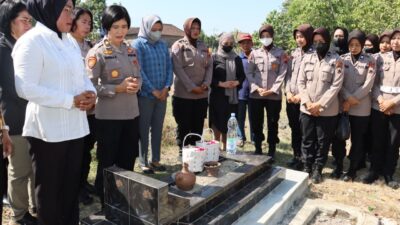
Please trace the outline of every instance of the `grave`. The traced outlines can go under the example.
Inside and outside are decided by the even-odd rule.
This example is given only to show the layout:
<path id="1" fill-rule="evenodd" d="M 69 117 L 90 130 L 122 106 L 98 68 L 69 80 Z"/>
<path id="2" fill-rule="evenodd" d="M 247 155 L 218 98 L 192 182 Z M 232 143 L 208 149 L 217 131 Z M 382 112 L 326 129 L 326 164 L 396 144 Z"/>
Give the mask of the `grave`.
<path id="1" fill-rule="evenodd" d="M 237 221 L 245 215 L 278 186 L 283 184 L 286 176 L 286 169 L 270 166 L 270 157 L 263 155 L 253 155 L 239 152 L 235 155 L 222 154 L 219 161 L 232 161 L 238 163 L 236 167 L 204 185 L 195 187 L 194 191 L 185 192 L 176 188 L 172 179 L 166 180 L 159 180 L 133 172 L 114 167 L 106 169 L 104 173 L 105 191 L 105 216 L 99 215 L 91 215 L 80 222 L 85 225 L 119 224 L 126 225 L 192 224 L 231 224 Z M 302 192 L 306 189 L 304 185 L 307 178 L 301 180 Z M 291 203 L 288 201 L 286 208 L 290 208 Z M 295 201 L 297 197 L 290 200 Z M 303 175 L 304 173 L 296 172 Z"/>

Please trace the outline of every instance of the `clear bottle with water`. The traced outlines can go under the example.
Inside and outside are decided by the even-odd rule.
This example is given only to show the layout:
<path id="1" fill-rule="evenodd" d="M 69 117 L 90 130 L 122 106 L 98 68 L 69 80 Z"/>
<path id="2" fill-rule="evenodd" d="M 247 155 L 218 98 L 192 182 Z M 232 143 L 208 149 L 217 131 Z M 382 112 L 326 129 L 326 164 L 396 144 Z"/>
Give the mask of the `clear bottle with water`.
<path id="1" fill-rule="evenodd" d="M 227 128 L 228 126 L 227 137 L 227 153 L 230 154 L 236 154 L 237 147 L 236 143 L 238 138 L 238 123 L 235 117 L 235 113 L 231 113 L 231 116 L 229 120 L 228 121 Z"/>

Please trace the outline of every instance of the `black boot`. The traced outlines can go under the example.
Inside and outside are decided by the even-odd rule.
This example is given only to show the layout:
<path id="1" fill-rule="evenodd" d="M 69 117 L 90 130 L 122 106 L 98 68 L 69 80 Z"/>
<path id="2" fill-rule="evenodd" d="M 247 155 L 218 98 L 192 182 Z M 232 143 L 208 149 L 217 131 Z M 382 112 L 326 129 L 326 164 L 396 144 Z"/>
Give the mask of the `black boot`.
<path id="1" fill-rule="evenodd" d="M 313 184 L 318 184 L 322 182 L 322 167 L 318 166 L 316 166 L 313 171 L 312 175 L 311 180 Z"/>
<path id="2" fill-rule="evenodd" d="M 356 172 L 354 170 L 350 170 L 344 174 L 343 181 L 347 182 L 350 181 L 354 181 L 354 180 L 356 177 Z"/>
<path id="3" fill-rule="evenodd" d="M 276 145 L 274 144 L 269 144 L 268 150 L 268 154 L 267 155 L 271 157 L 271 162 L 275 162 L 274 157 L 275 159 Z"/>
<path id="4" fill-rule="evenodd" d="M 354 180 L 356 176 L 356 171 L 358 170 L 356 170 L 353 162 L 350 162 L 350 165 L 348 171 L 344 174 L 343 181 L 348 182 L 348 181 L 352 181 Z"/>
<path id="5" fill-rule="evenodd" d="M 336 167 L 331 174 L 330 177 L 334 179 L 338 179 L 342 176 L 343 172 L 343 162 L 338 160 L 336 160 Z"/>
<path id="6" fill-rule="evenodd" d="M 372 171 L 370 171 L 362 178 L 362 182 L 365 184 L 371 184 L 376 181 L 379 177 L 379 176 L 376 172 L 371 170 Z"/>
<path id="7" fill-rule="evenodd" d="M 393 178 L 393 176 L 389 175 L 384 175 L 384 180 L 385 178 L 386 185 L 393 189 L 398 189 L 400 185 L 399 182 L 395 181 Z"/>

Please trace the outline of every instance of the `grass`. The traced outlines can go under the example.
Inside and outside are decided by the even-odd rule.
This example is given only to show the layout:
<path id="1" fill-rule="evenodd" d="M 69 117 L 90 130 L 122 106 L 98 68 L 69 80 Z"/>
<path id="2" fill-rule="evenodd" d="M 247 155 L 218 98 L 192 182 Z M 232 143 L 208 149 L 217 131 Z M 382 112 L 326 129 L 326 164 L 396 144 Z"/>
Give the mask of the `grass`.
<path id="1" fill-rule="evenodd" d="M 382 179 L 371 185 L 362 184 L 358 179 L 354 182 L 344 182 L 340 180 L 333 180 L 328 178 L 332 168 L 332 157 L 330 157 L 327 165 L 323 172 L 325 179 L 323 183 L 316 185 L 310 184 L 310 191 L 307 196 L 309 198 L 317 198 L 345 204 L 356 207 L 368 214 L 380 217 L 392 218 L 400 223 L 400 190 L 393 190 L 387 187 Z M 162 146 L 161 161 L 167 168 L 167 172 L 157 172 L 153 177 L 158 178 L 162 178 L 169 175 L 173 172 L 180 170 L 181 166 L 178 160 L 178 148 L 175 144 L 175 134 L 176 124 L 172 114 L 171 100 L 169 99 L 162 137 Z M 286 167 L 286 162 L 290 160 L 292 156 L 292 151 L 290 145 L 290 128 L 286 117 L 285 104 L 283 103 L 279 125 L 279 137 L 281 141 L 277 147 L 276 166 Z M 97 197 L 95 203 L 89 206 L 85 206 L 81 205 L 81 218 L 98 211 L 101 208 Z M 89 178 L 89 182 L 94 183 L 97 163 L 95 155 L 95 151 L 92 151 L 93 159 Z M 3 224 L 6 224 L 11 213 L 9 208 L 5 208 L 3 215 Z M 241 150 L 252 152 L 254 149 L 253 144 L 247 143 Z M 398 168 L 395 175 L 395 180 L 400 180 L 400 173 Z M 141 172 L 136 162 L 135 172 Z M 366 170 L 358 171 L 358 175 L 364 174 Z M 249 138 L 249 130 L 247 125 L 246 132 Z M 264 153 L 267 148 L 266 144 L 264 144 Z M 345 164 L 346 169 L 349 164 Z M 207 121 L 205 121 L 205 126 L 207 125 Z"/>

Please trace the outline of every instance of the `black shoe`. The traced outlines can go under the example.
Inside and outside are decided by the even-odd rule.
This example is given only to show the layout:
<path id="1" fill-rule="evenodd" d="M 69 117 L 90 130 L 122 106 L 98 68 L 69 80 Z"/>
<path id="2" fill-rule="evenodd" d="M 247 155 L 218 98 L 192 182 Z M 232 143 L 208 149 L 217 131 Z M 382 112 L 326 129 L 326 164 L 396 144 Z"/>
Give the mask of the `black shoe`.
<path id="1" fill-rule="evenodd" d="M 37 225 L 38 223 L 37 218 L 33 217 L 29 212 L 26 212 L 22 219 L 21 219 L 15 222 L 19 223 L 17 224 L 26 225 Z"/>
<path id="2" fill-rule="evenodd" d="M 385 175 L 384 178 L 387 186 L 388 186 L 393 189 L 398 189 L 399 187 L 399 183 L 393 179 L 394 178 L 390 175 Z"/>
<path id="3" fill-rule="evenodd" d="M 150 168 L 146 167 L 142 167 L 142 172 L 145 174 L 154 174 L 154 171 Z"/>
<path id="4" fill-rule="evenodd" d="M 371 184 L 376 181 L 379 177 L 379 176 L 376 172 L 370 171 L 362 178 L 362 182 L 365 184 Z"/>
<path id="5" fill-rule="evenodd" d="M 339 166 L 337 166 L 332 172 L 330 176 L 332 179 L 338 179 L 342 176 L 343 172 L 343 167 Z"/>
<path id="6" fill-rule="evenodd" d="M 352 171 L 349 171 L 344 175 L 343 180 L 343 181 L 347 182 L 352 181 L 356 178 L 356 173 Z"/>
<path id="7" fill-rule="evenodd" d="M 150 162 L 150 167 L 155 171 L 159 171 L 163 172 L 161 171 L 166 171 L 166 167 L 157 162 L 152 162 L 151 164 Z"/>
<path id="8" fill-rule="evenodd" d="M 319 168 L 315 168 L 313 171 L 312 175 L 311 180 L 313 184 L 318 184 L 322 182 L 322 170 Z"/>
<path id="9" fill-rule="evenodd" d="M 81 190 L 79 196 L 79 202 L 83 203 L 85 205 L 89 205 L 93 203 L 93 199 L 88 193 L 85 188 Z"/>
<path id="10" fill-rule="evenodd" d="M 275 156 L 276 149 L 275 145 L 270 145 L 268 148 L 268 153 L 266 154 L 272 158 L 276 157 Z"/>

